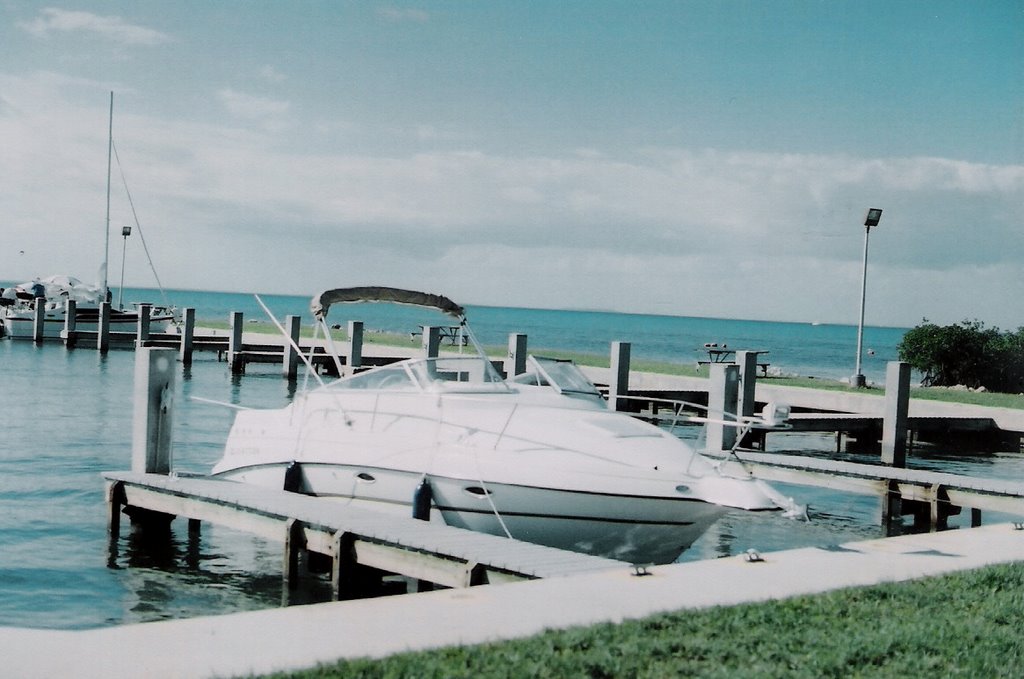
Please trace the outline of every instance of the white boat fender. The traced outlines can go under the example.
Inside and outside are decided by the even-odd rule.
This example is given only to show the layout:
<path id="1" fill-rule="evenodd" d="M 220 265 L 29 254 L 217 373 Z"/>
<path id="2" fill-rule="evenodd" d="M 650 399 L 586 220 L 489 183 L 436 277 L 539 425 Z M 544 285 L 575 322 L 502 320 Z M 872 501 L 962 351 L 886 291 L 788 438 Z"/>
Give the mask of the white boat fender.
<path id="1" fill-rule="evenodd" d="M 302 493 L 302 489 L 304 482 L 304 477 L 301 464 L 294 460 L 288 464 L 285 470 L 283 486 L 283 490 L 287 492 Z"/>
<path id="2" fill-rule="evenodd" d="M 414 519 L 429 521 L 432 501 L 432 489 L 428 478 L 425 475 L 414 491 L 412 507 L 413 511 L 412 515 Z"/>

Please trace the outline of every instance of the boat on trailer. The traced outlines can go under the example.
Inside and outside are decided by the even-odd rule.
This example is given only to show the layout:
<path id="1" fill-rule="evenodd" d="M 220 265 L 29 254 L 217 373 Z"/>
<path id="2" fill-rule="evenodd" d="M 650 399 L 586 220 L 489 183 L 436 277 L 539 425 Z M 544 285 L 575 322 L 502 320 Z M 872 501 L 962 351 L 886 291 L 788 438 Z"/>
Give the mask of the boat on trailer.
<path id="1" fill-rule="evenodd" d="M 671 563 L 730 508 L 753 511 L 776 510 L 778 493 L 751 475 L 730 476 L 675 435 L 659 427 L 613 410 L 593 383 L 571 361 L 529 356 L 525 373 L 505 378 L 489 359 L 469 328 L 463 308 L 446 297 L 392 288 L 364 287 L 330 290 L 314 297 L 311 306 L 318 327 L 331 342 L 326 317 L 331 304 L 362 302 L 390 302 L 429 307 L 455 318 L 467 346 L 433 357 L 413 358 L 363 371 L 348 370 L 341 378 L 297 394 L 291 403 L 279 409 L 244 409 L 237 412 L 221 458 L 211 471 L 217 477 L 309 494 L 355 505 L 565 549 L 639 563 Z"/>

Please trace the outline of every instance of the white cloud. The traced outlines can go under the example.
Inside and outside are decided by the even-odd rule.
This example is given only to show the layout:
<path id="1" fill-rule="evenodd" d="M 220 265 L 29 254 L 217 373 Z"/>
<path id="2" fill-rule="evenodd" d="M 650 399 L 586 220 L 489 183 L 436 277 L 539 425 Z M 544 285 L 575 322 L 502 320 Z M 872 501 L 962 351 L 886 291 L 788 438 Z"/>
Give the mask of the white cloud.
<path id="1" fill-rule="evenodd" d="M 281 129 L 285 117 L 290 113 L 291 107 L 290 102 L 252 95 L 228 88 L 217 91 L 218 98 L 227 111 L 233 116 L 247 120 L 260 122 L 270 129 Z"/>
<path id="2" fill-rule="evenodd" d="M 429 14 L 425 11 L 412 8 L 384 7 L 378 9 L 378 14 L 386 20 L 397 22 L 407 22 L 424 23 L 430 20 Z"/>
<path id="3" fill-rule="evenodd" d="M 276 83 L 285 81 L 288 77 L 271 65 L 264 65 L 259 71 L 259 76 L 265 80 Z"/>
<path id="4" fill-rule="evenodd" d="M 1024 168 L 929 158 L 852 158 L 847 156 L 746 153 L 680 149 L 640 149 L 629 156 L 591 149 L 558 156 L 502 155 L 459 149 L 400 155 L 357 154 L 324 147 L 305 154 L 298 121 L 282 135 L 265 126 L 296 116 L 289 103 L 224 89 L 218 95 L 230 114 L 262 124 L 240 129 L 228 119 L 209 123 L 118 114 L 115 123 L 117 142 L 146 236 L 166 285 L 305 293 L 320 287 L 371 282 L 435 288 L 467 303 L 618 308 L 666 313 L 848 322 L 855 319 L 865 207 L 884 207 L 883 223 L 870 236 L 869 323 L 914 324 L 924 317 L 951 322 L 970 316 L 1007 327 L 1017 327 L 1022 290 Z M 5 162 L 0 165 L 0 238 L 14 250 L 27 250 L 4 276 L 22 278 L 62 271 L 87 279 L 100 261 L 92 237 L 102 226 L 106 138 L 106 92 L 101 84 L 63 80 L 49 73 L 18 79 L 0 74 L 0 88 L 9 104 L 0 110 Z M 112 224 L 132 223 L 129 209 L 115 189 Z M 95 105 L 67 100 L 69 90 L 92 89 Z"/>
<path id="5" fill-rule="evenodd" d="M 169 42 L 173 39 L 168 35 L 159 31 L 127 22 L 119 16 L 104 16 L 82 11 L 71 11 L 54 8 L 44 8 L 36 18 L 28 22 L 21 22 L 17 25 L 27 32 L 39 38 L 48 38 L 55 34 L 81 33 L 94 35 L 123 45 L 146 45 L 151 46 Z"/>

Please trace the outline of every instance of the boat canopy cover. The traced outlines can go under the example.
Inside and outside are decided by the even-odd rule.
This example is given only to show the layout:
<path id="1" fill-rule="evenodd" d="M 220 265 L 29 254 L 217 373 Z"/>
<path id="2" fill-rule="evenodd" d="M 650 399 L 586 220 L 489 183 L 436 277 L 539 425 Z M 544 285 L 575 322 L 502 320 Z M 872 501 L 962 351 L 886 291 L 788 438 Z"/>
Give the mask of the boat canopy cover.
<path id="1" fill-rule="evenodd" d="M 319 320 L 326 318 L 330 305 L 336 303 L 387 302 L 435 308 L 446 314 L 461 319 L 465 310 L 447 297 L 420 292 L 380 286 L 364 286 L 362 287 L 341 288 L 324 291 L 312 298 L 310 308 L 315 318 Z"/>

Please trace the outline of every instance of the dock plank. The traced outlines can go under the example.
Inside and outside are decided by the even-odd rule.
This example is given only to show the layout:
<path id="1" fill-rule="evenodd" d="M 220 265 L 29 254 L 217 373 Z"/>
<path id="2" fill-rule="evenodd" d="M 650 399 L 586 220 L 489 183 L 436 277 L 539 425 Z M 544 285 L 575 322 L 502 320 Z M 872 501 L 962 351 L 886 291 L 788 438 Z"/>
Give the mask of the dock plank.
<path id="1" fill-rule="evenodd" d="M 435 523 L 397 517 L 325 499 L 207 477 L 173 476 L 127 472 L 105 472 L 107 483 L 121 485 L 125 505 L 216 523 L 255 534 L 269 540 L 285 542 L 289 520 L 301 521 L 309 545 L 325 550 L 339 534 L 349 534 L 355 539 L 354 550 L 359 561 L 413 577 L 430 578 L 450 586 L 468 586 L 472 569 L 483 568 L 498 578 L 535 579 L 628 568 L 630 563 L 566 551 Z"/>

